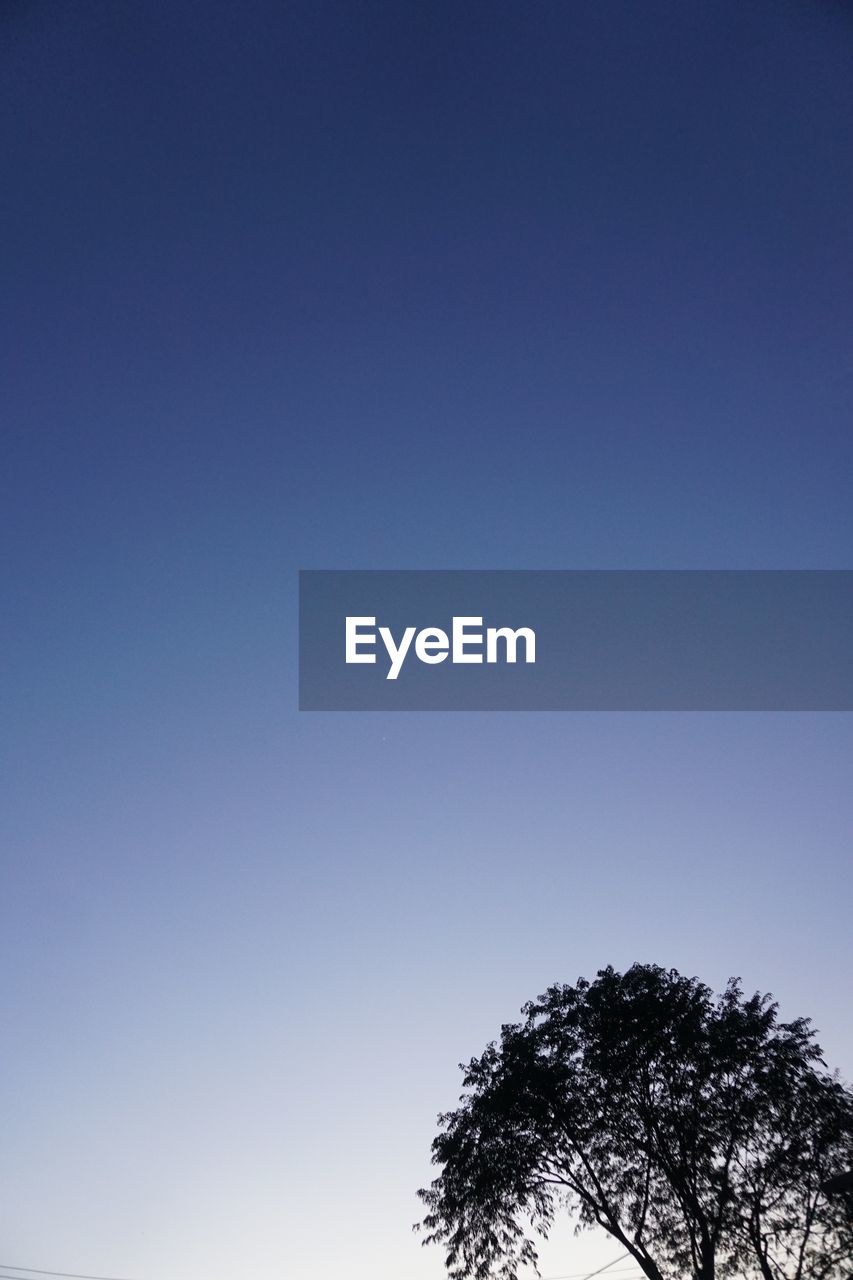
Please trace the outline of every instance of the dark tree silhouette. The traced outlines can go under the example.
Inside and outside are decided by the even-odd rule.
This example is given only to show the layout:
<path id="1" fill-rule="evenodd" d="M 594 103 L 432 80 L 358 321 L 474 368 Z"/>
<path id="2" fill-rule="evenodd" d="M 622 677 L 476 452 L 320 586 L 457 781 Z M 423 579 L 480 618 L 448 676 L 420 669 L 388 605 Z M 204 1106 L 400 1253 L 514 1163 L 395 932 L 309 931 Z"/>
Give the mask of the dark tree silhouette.
<path id="1" fill-rule="evenodd" d="M 853 1165 L 853 1095 L 825 1068 L 808 1019 L 781 1024 L 770 996 L 745 997 L 735 978 L 717 998 L 702 982 L 656 966 L 636 964 L 623 975 L 607 967 L 591 982 L 554 986 L 523 1008 L 524 1022 L 503 1026 L 500 1038 L 464 1068 L 464 1090 L 458 1109 L 439 1117 L 441 1128 L 431 1150 L 441 1173 L 420 1195 L 426 1206 L 425 1243 L 442 1243 L 453 1280 L 515 1279 L 521 1265 L 536 1265 L 537 1251 L 526 1225 L 545 1236 L 559 1210 L 576 1214 L 579 1229 L 597 1224 L 614 1237 L 650 1280 L 711 1280 L 727 1274 L 773 1280 L 846 1280 L 853 1275 L 850 1226 L 839 1203 L 819 1190 L 829 1176 Z"/>

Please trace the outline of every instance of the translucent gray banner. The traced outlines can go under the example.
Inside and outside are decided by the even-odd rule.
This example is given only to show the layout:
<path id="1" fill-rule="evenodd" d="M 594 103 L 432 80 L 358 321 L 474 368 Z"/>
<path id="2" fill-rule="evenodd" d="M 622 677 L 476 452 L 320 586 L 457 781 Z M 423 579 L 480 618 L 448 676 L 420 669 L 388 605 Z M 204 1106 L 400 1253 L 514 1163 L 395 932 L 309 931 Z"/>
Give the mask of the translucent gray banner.
<path id="1" fill-rule="evenodd" d="M 318 571 L 300 573 L 299 704 L 301 710 L 680 710 L 819 711 L 853 710 L 853 571 Z"/>

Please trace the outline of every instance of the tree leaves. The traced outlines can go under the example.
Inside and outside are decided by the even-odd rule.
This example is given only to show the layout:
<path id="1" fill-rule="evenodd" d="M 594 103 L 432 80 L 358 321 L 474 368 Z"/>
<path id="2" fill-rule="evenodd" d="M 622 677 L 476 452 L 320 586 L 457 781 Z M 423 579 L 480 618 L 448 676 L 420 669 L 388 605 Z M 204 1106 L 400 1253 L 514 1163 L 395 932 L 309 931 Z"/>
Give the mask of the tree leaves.
<path id="1" fill-rule="evenodd" d="M 464 1067 L 460 1108 L 443 1116 L 431 1151 L 440 1175 L 419 1193 L 427 1209 L 422 1225 L 426 1242 L 444 1245 L 448 1274 L 455 1280 L 516 1280 L 520 1267 L 538 1262 L 532 1233 L 546 1233 L 558 1211 L 569 1210 L 582 1226 L 600 1226 L 614 1236 L 651 1280 L 692 1275 L 699 1280 L 734 1274 L 772 1280 L 844 1280 L 851 1275 L 851 1236 L 841 1208 L 819 1190 L 824 1178 L 853 1163 L 853 1099 L 838 1079 L 826 1073 L 808 1020 L 781 1023 L 770 996 L 745 997 L 737 979 L 718 997 L 697 979 L 651 965 L 635 965 L 623 975 L 607 967 L 590 982 L 554 986 L 522 1008 L 523 1022 L 503 1026 L 500 1039 Z"/>

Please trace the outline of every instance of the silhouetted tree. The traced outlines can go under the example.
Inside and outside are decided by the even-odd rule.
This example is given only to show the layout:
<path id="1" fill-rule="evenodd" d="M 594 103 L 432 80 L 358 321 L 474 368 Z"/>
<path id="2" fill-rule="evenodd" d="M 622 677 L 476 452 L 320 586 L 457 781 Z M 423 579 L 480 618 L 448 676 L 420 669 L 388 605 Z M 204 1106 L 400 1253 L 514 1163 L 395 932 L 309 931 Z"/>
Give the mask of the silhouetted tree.
<path id="1" fill-rule="evenodd" d="M 849 1200 L 826 1194 L 823 1184 L 839 1170 L 839 1160 L 850 1162 L 853 1121 L 853 1100 L 838 1080 L 808 1069 L 787 1080 L 763 1082 L 765 1114 L 756 1127 L 746 1159 L 738 1159 L 733 1180 L 735 1187 L 733 1236 L 738 1240 L 732 1255 L 744 1268 L 757 1270 L 763 1280 L 828 1280 L 837 1276 L 853 1277 L 853 1217 Z"/>
<path id="2" fill-rule="evenodd" d="M 514 1279 L 521 1264 L 537 1265 L 536 1248 L 524 1224 L 545 1235 L 561 1208 L 576 1215 L 579 1227 L 598 1225 L 615 1238 L 651 1280 L 690 1275 L 699 1280 L 734 1274 L 772 1280 L 842 1280 L 853 1275 L 850 1230 L 838 1205 L 820 1191 L 820 1181 L 852 1163 L 853 1111 L 850 1093 L 825 1071 L 808 1019 L 781 1024 L 770 996 L 744 997 L 737 979 L 718 998 L 700 981 L 651 965 L 635 965 L 623 975 L 607 967 L 593 981 L 552 987 L 522 1010 L 524 1022 L 503 1026 L 500 1038 L 464 1068 L 464 1090 L 458 1109 L 439 1117 L 441 1128 L 431 1150 L 441 1173 L 420 1195 L 426 1206 L 425 1241 L 445 1246 L 448 1273 L 456 1280 Z"/>

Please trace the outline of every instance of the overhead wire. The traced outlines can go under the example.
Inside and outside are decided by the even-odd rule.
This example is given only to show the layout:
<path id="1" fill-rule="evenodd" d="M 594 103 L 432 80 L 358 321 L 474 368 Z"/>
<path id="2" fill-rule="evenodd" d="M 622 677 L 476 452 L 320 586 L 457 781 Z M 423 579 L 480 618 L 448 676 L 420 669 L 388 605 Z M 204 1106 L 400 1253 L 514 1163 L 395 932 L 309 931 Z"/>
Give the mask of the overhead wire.
<path id="1" fill-rule="evenodd" d="M 573 1273 L 562 1273 L 559 1275 L 543 1277 L 540 1280 L 589 1280 L 591 1274 L 587 1272 L 577 1272 Z M 641 1274 L 638 1266 L 635 1262 L 633 1265 L 608 1272 L 607 1280 L 611 1277 L 629 1277 Z M 599 1272 L 593 1272 L 592 1275 L 602 1274 Z"/>
<path id="2" fill-rule="evenodd" d="M 51 1277 L 58 1277 L 62 1280 L 129 1280 L 129 1277 L 103 1276 L 90 1275 L 81 1273 L 72 1273 L 64 1271 L 40 1269 L 9 1264 L 0 1262 L 0 1271 L 7 1272 L 23 1272 L 29 1275 L 35 1275 Z M 20 1280 L 20 1277 L 10 1277 L 6 1276 L 5 1280 Z M 1 1275 L 0 1280 L 4 1279 Z"/>
<path id="3" fill-rule="evenodd" d="M 24 1273 L 29 1276 L 55 1277 L 59 1280 L 131 1280 L 127 1277 L 109 1276 L 44 1269 L 0 1263 L 0 1280 L 22 1280 L 21 1274 L 13 1275 L 9 1273 Z M 623 1276 L 627 1273 L 636 1273 L 636 1267 L 621 1268 L 617 1271 L 610 1270 L 631 1255 L 626 1253 L 591 1272 L 583 1273 L 564 1273 L 558 1276 L 543 1277 L 542 1280 L 591 1280 L 607 1271 L 613 1276 Z"/>
<path id="4" fill-rule="evenodd" d="M 602 1272 L 589 1272 L 562 1273 L 559 1275 L 543 1277 L 540 1280 L 590 1280 L 590 1275 L 596 1276 Z M 636 1263 L 629 1266 L 608 1272 L 608 1280 L 613 1276 L 628 1276 L 636 1274 L 640 1271 Z"/>
<path id="5" fill-rule="evenodd" d="M 605 1264 L 592 1272 L 586 1273 L 572 1273 L 553 1276 L 543 1277 L 542 1280 L 592 1280 L 593 1277 L 598 1276 L 614 1267 L 619 1263 L 630 1257 L 630 1253 L 626 1252 L 625 1253 Z M 611 1276 L 620 1273 L 611 1271 Z M 632 1270 L 635 1268 L 627 1268 L 622 1270 Z"/>

